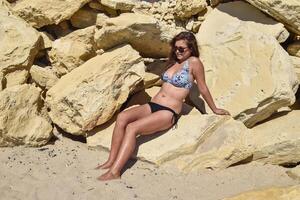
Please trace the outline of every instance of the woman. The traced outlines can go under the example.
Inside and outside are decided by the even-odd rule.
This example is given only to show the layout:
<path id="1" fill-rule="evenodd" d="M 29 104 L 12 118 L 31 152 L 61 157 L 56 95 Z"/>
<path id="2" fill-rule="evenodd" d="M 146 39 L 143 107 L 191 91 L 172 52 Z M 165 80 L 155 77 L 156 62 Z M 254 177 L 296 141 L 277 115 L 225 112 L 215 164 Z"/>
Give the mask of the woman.
<path id="1" fill-rule="evenodd" d="M 181 111 L 184 99 L 186 98 L 195 79 L 200 92 L 211 109 L 215 114 L 224 115 L 230 114 L 226 110 L 217 108 L 207 87 L 205 80 L 204 67 L 198 57 L 199 57 L 197 42 L 194 35 L 189 32 L 181 32 L 172 39 L 171 43 L 171 50 L 169 60 L 171 64 L 167 71 L 163 74 L 162 79 L 164 82 L 159 92 L 153 97 L 149 103 L 131 108 L 121 112 L 117 117 L 112 137 L 111 150 L 108 160 L 103 164 L 96 168 L 107 169 L 109 170 L 98 178 L 100 180 L 106 180 L 115 179 L 120 177 L 120 172 L 134 151 L 136 144 L 136 135 L 147 135 L 168 129 L 177 123 L 178 115 Z"/>

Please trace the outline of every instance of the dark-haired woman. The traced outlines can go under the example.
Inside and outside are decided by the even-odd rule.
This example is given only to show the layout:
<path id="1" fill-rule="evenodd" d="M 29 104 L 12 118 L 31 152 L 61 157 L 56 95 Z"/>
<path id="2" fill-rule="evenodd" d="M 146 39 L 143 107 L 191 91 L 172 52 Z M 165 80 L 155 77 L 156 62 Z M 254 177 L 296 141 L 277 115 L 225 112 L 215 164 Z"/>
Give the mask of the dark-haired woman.
<path id="1" fill-rule="evenodd" d="M 162 79 L 164 82 L 159 92 L 153 97 L 149 103 L 128 109 L 118 114 L 113 133 L 110 154 L 108 160 L 103 164 L 96 168 L 107 169 L 109 170 L 98 178 L 100 180 L 106 180 L 115 179 L 120 177 L 120 172 L 134 151 L 136 144 L 136 135 L 147 135 L 168 129 L 178 122 L 178 116 L 181 111 L 184 99 L 186 98 L 192 85 L 195 80 L 201 94 L 213 112 L 220 115 L 226 115 L 230 113 L 223 109 L 217 108 L 209 91 L 206 84 L 205 79 L 204 69 L 203 65 L 199 59 L 198 45 L 194 35 L 189 32 L 181 32 L 173 38 L 170 44 L 171 46 L 171 50 L 169 58 L 170 66 L 166 72 L 162 75 Z"/>

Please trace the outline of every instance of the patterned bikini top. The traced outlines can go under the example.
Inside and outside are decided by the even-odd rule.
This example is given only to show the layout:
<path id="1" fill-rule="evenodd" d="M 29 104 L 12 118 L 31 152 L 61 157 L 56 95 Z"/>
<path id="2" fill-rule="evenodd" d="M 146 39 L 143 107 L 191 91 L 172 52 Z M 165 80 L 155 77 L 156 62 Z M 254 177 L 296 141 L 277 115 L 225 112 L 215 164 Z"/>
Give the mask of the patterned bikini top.
<path id="1" fill-rule="evenodd" d="M 183 65 L 182 69 L 174 74 L 170 79 L 165 71 L 162 76 L 162 80 L 171 84 L 175 86 L 176 87 L 184 88 L 186 89 L 190 89 L 192 87 L 192 83 L 189 78 L 189 67 L 188 60 L 186 60 Z"/>

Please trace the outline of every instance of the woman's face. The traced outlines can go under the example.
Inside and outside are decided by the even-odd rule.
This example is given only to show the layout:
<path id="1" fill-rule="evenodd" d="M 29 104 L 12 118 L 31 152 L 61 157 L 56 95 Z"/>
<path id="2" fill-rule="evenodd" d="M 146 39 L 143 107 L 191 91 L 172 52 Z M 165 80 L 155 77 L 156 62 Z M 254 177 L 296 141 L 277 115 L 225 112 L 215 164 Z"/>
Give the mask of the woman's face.
<path id="1" fill-rule="evenodd" d="M 188 46 L 186 40 L 179 40 L 175 42 L 175 46 L 174 47 L 175 53 L 177 57 L 177 58 L 180 62 L 185 60 L 191 56 L 191 51 Z"/>

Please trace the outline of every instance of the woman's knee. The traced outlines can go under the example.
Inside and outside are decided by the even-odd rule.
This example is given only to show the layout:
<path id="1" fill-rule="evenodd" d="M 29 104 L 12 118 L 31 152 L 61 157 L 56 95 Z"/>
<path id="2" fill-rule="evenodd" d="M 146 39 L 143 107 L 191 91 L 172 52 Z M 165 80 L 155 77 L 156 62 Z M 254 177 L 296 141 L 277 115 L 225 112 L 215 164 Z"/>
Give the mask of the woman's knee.
<path id="1" fill-rule="evenodd" d="M 137 135 L 138 130 L 135 124 L 133 123 L 129 123 L 126 127 L 125 131 L 128 136 L 128 134 L 133 135 Z"/>
<path id="2" fill-rule="evenodd" d="M 125 126 L 127 125 L 129 121 L 129 117 L 128 114 L 127 114 L 123 112 L 119 113 L 116 120 L 116 124 L 120 126 Z"/>

